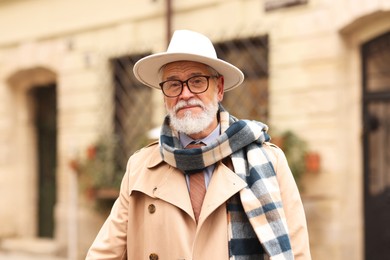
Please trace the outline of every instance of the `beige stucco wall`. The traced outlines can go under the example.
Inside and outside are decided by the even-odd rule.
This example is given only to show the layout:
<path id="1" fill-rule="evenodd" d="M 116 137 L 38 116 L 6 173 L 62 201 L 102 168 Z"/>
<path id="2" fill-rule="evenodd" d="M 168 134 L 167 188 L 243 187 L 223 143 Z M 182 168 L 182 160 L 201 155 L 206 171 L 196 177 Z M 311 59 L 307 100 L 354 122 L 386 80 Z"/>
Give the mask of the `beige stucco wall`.
<path id="1" fill-rule="evenodd" d="M 312 252 L 315 259 L 363 259 L 363 217 L 362 182 L 363 178 L 362 163 L 361 81 L 360 52 L 359 48 L 362 43 L 389 30 L 390 16 L 375 13 L 389 9 L 389 1 L 365 2 L 355 3 L 323 1 L 310 1 L 314 10 L 302 10 L 285 17 L 277 30 L 273 30 L 271 36 L 275 48 L 271 50 L 274 55 L 271 69 L 274 73 L 271 77 L 271 120 L 275 126 L 298 129 L 309 143 L 311 149 L 321 154 L 321 172 L 317 175 L 306 175 L 304 179 L 303 191 L 310 231 Z M 358 26 L 355 21 L 366 17 L 365 22 Z M 347 27 L 349 34 L 343 33 Z M 370 34 L 363 37 L 357 35 Z"/>
<path id="2" fill-rule="evenodd" d="M 174 15 L 172 21 L 173 28 L 188 28 L 206 33 L 215 41 L 247 36 L 268 34 L 270 42 L 270 120 L 269 125 L 279 130 L 292 129 L 307 141 L 311 150 L 318 152 L 321 157 L 321 169 L 318 174 L 306 174 L 301 188 L 308 219 L 313 259 L 363 259 L 362 159 L 361 152 L 361 91 L 359 46 L 364 42 L 390 29 L 390 0 L 357 0 L 353 1 L 309 0 L 308 4 L 264 13 L 264 1 L 252 0 L 201 0 L 173 1 Z M 110 130 L 109 115 L 112 103 L 108 97 L 111 77 L 107 59 L 125 54 L 163 51 L 166 43 L 165 1 L 84 0 L 52 1 L 46 0 L 16 1 L 2 0 L 0 4 L 0 110 L 0 197 L 5 199 L 0 200 L 0 224 L 0 238 L 15 237 L 34 237 L 36 233 L 36 181 L 34 143 L 30 105 L 26 95 L 27 89 L 41 83 L 56 82 L 58 90 L 58 201 L 56 207 L 56 239 L 64 251 L 67 246 L 68 238 L 70 175 L 69 160 L 78 155 L 101 133 Z M 103 219 L 80 197 L 78 218 L 79 230 L 79 254 L 81 259 Z M 156 90 L 153 97 L 158 108 L 152 117 L 157 126 L 163 112 L 160 96 Z"/>

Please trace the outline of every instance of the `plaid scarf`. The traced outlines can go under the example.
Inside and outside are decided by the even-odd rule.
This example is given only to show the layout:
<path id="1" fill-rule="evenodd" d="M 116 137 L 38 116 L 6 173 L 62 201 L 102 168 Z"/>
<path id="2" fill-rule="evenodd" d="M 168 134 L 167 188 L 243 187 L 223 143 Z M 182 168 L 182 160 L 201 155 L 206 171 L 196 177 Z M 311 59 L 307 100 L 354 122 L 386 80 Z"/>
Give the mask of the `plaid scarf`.
<path id="1" fill-rule="evenodd" d="M 235 196 L 229 200 L 227 204 L 229 232 L 229 251 L 230 259 L 244 260 L 257 259 L 294 259 L 292 251 L 278 183 L 272 163 L 268 159 L 266 151 L 262 146 L 264 142 L 269 141 L 270 137 L 267 133 L 268 127 L 260 122 L 244 120 L 238 120 L 232 116 L 220 105 L 219 116 L 222 134 L 210 145 L 193 149 L 183 149 L 176 132 L 173 132 L 169 125 L 169 118 L 166 117 L 161 131 L 160 142 L 161 153 L 164 161 L 188 174 L 205 168 L 225 158 L 230 156 L 235 173 L 247 182 L 248 186 L 242 190 Z"/>

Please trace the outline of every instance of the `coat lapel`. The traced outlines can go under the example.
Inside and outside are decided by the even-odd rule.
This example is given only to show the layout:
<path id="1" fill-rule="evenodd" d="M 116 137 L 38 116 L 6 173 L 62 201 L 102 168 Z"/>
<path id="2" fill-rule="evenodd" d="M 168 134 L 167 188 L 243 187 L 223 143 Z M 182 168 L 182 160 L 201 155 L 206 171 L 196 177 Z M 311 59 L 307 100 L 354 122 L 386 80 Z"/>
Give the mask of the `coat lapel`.
<path id="1" fill-rule="evenodd" d="M 223 204 L 230 198 L 248 185 L 245 181 L 244 181 L 235 173 L 226 166 L 223 163 L 219 162 L 216 167 L 207 190 L 200 217 L 200 224 L 214 211 Z"/>
<path id="2" fill-rule="evenodd" d="M 165 201 L 181 209 L 192 217 L 194 217 L 192 209 L 187 186 L 184 174 L 180 171 L 163 162 L 157 145 L 156 148 L 151 151 L 149 158 L 146 158 L 146 170 L 145 167 L 140 168 L 140 172 L 135 175 L 137 175 L 136 180 L 133 180 L 133 184 L 130 188 L 130 193 L 135 190 L 143 193 L 151 197 L 157 198 Z"/>
<path id="3" fill-rule="evenodd" d="M 157 187 L 155 194 L 156 197 L 169 203 L 181 209 L 193 218 L 194 218 L 194 214 L 192 208 L 188 190 L 184 174 L 178 170 L 174 169 L 173 167 L 169 167 L 170 169 L 165 174 L 165 178 Z"/>

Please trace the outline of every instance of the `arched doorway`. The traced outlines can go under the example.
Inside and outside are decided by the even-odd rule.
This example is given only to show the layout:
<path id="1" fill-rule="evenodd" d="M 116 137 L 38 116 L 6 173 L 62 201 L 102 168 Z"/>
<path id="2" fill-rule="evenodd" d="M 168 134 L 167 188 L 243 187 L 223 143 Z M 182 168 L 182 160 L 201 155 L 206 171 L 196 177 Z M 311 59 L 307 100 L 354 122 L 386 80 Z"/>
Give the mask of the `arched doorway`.
<path id="1" fill-rule="evenodd" d="M 364 175 L 364 202 L 365 224 L 365 259 L 387 259 L 390 254 L 390 173 L 390 61 L 390 31 L 362 45 L 361 51 L 362 55 L 363 73 L 363 111 L 364 133 L 363 137 Z"/>
<path id="2" fill-rule="evenodd" d="M 24 231 L 17 235 L 21 237 L 37 237 L 54 238 L 55 218 L 54 209 L 56 201 L 57 135 L 57 105 L 56 74 L 47 68 L 39 67 L 17 71 L 8 78 L 8 83 L 12 90 L 15 117 L 13 129 L 16 129 L 14 139 L 15 153 L 18 157 L 18 165 L 15 169 L 16 178 L 20 180 L 20 186 L 24 188 L 19 191 L 19 198 L 23 212 L 15 212 L 18 214 L 24 214 L 23 220 L 18 223 L 17 229 Z"/>

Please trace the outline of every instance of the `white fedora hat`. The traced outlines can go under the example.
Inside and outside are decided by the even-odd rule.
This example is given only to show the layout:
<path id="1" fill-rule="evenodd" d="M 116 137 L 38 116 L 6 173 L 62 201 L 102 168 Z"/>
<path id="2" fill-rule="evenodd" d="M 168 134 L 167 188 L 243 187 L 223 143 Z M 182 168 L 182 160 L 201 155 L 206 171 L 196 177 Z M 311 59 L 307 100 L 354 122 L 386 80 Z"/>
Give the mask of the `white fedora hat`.
<path id="1" fill-rule="evenodd" d="M 159 53 L 150 55 L 143 58 L 136 62 L 133 69 L 135 77 L 142 83 L 153 88 L 160 89 L 159 84 L 159 78 L 158 74 L 161 67 L 166 64 L 177 61 L 192 61 L 205 64 L 216 70 L 219 74 L 224 76 L 224 90 L 227 91 L 239 86 L 244 80 L 244 76 L 241 70 L 229 63 L 217 58 L 216 52 L 212 43 L 209 38 L 199 33 L 187 30 L 177 30 L 174 33 L 166 52 Z"/>

